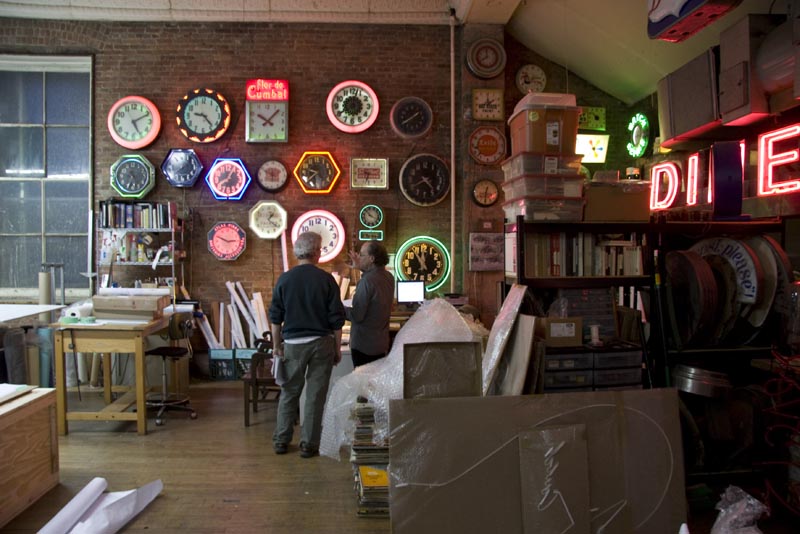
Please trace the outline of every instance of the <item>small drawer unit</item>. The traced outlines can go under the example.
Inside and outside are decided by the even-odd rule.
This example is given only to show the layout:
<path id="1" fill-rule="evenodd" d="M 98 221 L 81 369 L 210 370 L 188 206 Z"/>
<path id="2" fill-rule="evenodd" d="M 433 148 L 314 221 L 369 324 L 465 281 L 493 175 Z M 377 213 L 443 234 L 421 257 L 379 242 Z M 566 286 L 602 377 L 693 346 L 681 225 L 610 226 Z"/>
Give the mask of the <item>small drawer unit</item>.
<path id="1" fill-rule="evenodd" d="M 616 368 L 641 367 L 642 359 L 642 352 L 639 348 L 632 350 L 627 350 L 603 352 L 593 352 L 594 369 L 611 369 Z"/>
<path id="2" fill-rule="evenodd" d="M 546 371 L 544 374 L 544 390 L 547 392 L 553 389 L 572 388 L 583 388 L 588 387 L 590 391 L 593 381 L 593 372 L 590 368 L 586 370 L 564 371 Z"/>
<path id="3" fill-rule="evenodd" d="M 638 385 L 642 383 L 642 371 L 641 366 L 637 367 L 612 369 L 595 369 L 593 373 L 593 383 L 595 387 L 616 386 Z"/>
<path id="4" fill-rule="evenodd" d="M 545 356 L 545 373 L 553 371 L 567 371 L 593 369 L 593 354 L 584 352 L 559 354 L 553 354 L 548 352 Z"/>

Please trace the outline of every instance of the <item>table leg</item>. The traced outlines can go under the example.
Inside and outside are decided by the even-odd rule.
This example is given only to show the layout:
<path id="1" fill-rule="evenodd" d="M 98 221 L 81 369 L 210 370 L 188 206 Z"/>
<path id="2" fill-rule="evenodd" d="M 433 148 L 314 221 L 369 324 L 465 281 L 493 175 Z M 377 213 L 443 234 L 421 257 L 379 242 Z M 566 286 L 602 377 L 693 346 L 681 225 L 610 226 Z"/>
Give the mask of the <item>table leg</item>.
<path id="1" fill-rule="evenodd" d="M 112 396 L 112 385 L 111 372 L 112 364 L 111 360 L 112 356 L 111 353 L 102 353 L 103 361 L 103 368 L 104 390 L 104 396 L 105 404 L 108 405 L 113 401 Z"/>
<path id="2" fill-rule="evenodd" d="M 145 361 L 143 337 L 141 333 L 137 333 L 134 341 L 135 347 L 135 382 L 136 394 L 137 416 L 137 430 L 139 435 L 145 435 L 147 432 L 147 416 L 145 378 Z"/>
<path id="3" fill-rule="evenodd" d="M 55 336 L 55 372 L 57 428 L 59 435 L 66 435 L 68 431 L 68 427 L 66 418 L 67 404 L 67 395 L 65 371 L 65 354 L 63 344 L 63 332 L 56 329 Z"/>

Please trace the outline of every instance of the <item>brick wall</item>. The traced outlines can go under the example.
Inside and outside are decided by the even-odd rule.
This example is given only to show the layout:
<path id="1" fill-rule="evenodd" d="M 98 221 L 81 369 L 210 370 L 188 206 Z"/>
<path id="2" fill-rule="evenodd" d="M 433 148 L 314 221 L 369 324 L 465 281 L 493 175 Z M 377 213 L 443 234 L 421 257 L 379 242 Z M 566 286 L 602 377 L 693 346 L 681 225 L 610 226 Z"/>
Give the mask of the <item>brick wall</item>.
<path id="1" fill-rule="evenodd" d="M 419 208 L 409 203 L 401 194 L 396 178 L 405 159 L 417 153 L 430 152 L 450 162 L 450 27 L 437 26 L 383 26 L 284 24 L 71 22 L 0 19 L 0 53 L 65 54 L 90 54 L 95 57 L 93 106 L 94 186 L 95 204 L 114 195 L 109 185 L 109 167 L 120 155 L 131 152 L 115 144 L 106 130 L 106 114 L 116 100 L 131 93 L 147 97 L 159 107 L 163 121 L 162 133 L 154 143 L 141 151 L 157 168 L 171 148 L 194 148 L 208 169 L 216 157 L 241 157 L 252 176 L 266 159 L 279 159 L 290 171 L 305 150 L 331 150 L 344 174 L 330 196 L 307 196 L 293 181 L 276 195 L 266 193 L 253 183 L 240 202 L 217 202 L 201 179 L 191 190 L 171 188 L 159 171 L 156 187 L 144 200 L 174 200 L 189 222 L 185 283 L 192 297 L 204 303 L 228 299 L 224 281 L 240 281 L 248 292 L 259 291 L 267 298 L 282 267 L 280 241 L 260 240 L 248 231 L 248 249 L 234 262 L 219 262 L 208 252 L 205 241 L 208 230 L 217 221 L 232 220 L 247 228 L 248 209 L 260 200 L 274 198 L 288 210 L 290 226 L 304 210 L 323 207 L 337 214 L 344 223 L 350 244 L 359 230 L 358 212 L 365 203 L 379 204 L 385 212 L 386 245 L 390 252 L 408 238 L 421 233 L 432 235 L 450 246 L 450 197 L 434 208 Z M 479 208 L 470 200 L 472 185 L 483 176 L 502 181 L 500 167 L 488 168 L 474 163 L 466 154 L 467 137 L 476 125 L 471 119 L 471 87 L 505 87 L 507 112 L 521 99 L 514 85 L 514 73 L 521 64 L 535 60 L 547 66 L 548 92 L 566 91 L 562 69 L 523 47 L 496 26 L 476 26 L 456 29 L 456 124 L 457 168 L 455 263 L 455 291 L 465 293 L 480 310 L 485 324 L 491 324 L 497 311 L 495 288 L 503 273 L 469 273 L 463 252 L 470 231 L 486 230 L 483 220 L 495 231 L 502 231 L 503 213 L 499 203 L 491 208 Z M 285 144 L 245 144 L 244 86 L 247 79 L 271 76 L 290 80 L 289 142 Z M 184 139 L 175 125 L 175 107 L 182 94 L 195 87 L 211 87 L 223 93 L 233 105 L 233 123 L 227 134 L 212 144 L 195 144 Z M 326 97 L 333 86 L 346 79 L 358 79 L 371 85 L 380 99 L 381 111 L 377 122 L 363 134 L 344 134 L 330 125 L 325 112 Z M 424 138 L 407 142 L 394 134 L 389 125 L 389 108 L 400 98 L 412 95 L 426 99 L 434 111 L 434 129 Z M 479 81 L 464 68 L 463 49 L 483 35 L 505 40 L 509 60 L 505 77 Z M 387 191 L 353 191 L 349 190 L 349 161 L 351 157 L 388 157 L 391 188 Z M 633 111 L 575 76 L 570 76 L 569 91 L 578 94 L 579 104 L 605 106 L 612 140 Z M 618 148 L 623 143 L 613 143 L 607 167 L 624 168 L 628 164 Z M 324 267 L 347 275 L 346 253 Z M 441 292 L 450 292 L 449 282 Z"/>

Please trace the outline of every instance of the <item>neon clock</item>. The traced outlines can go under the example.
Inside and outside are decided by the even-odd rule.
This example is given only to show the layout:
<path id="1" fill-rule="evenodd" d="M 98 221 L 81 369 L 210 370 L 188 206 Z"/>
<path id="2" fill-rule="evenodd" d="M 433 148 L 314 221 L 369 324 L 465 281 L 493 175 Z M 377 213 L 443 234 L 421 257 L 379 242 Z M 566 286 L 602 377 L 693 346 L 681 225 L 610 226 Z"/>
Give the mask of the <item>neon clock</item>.
<path id="1" fill-rule="evenodd" d="M 322 238 L 322 245 L 319 263 L 324 263 L 336 258 L 340 253 L 344 246 L 345 236 L 344 227 L 340 219 L 335 215 L 327 210 L 315 209 L 304 213 L 299 216 L 293 225 L 291 233 L 292 243 L 294 244 L 299 234 L 310 231 L 320 234 Z"/>
<path id="2" fill-rule="evenodd" d="M 348 80 L 337 84 L 330 92 L 327 98 L 326 109 L 329 120 L 337 129 L 346 133 L 359 133 L 364 131 L 374 124 L 379 112 L 379 100 L 374 90 L 368 84 L 354 80 Z"/>
<path id="3" fill-rule="evenodd" d="M 306 151 L 302 156 L 293 170 L 293 174 L 303 191 L 308 194 L 326 194 L 331 192 L 341 174 L 341 171 L 331 153 L 326 151 Z"/>
<path id="4" fill-rule="evenodd" d="M 245 166 L 241 160 L 237 158 L 217 158 L 205 176 L 205 180 L 216 200 L 240 200 L 252 180 Z"/>
<path id="5" fill-rule="evenodd" d="M 636 158 L 643 156 L 648 146 L 650 130 L 649 121 L 646 116 L 641 113 L 636 113 L 631 119 L 627 128 L 630 133 L 630 140 L 627 144 L 627 150 L 630 156 Z"/>
<path id="6" fill-rule="evenodd" d="M 427 291 L 434 291 L 443 285 L 450 275 L 451 269 L 450 255 L 445 245 L 435 238 L 427 236 L 417 236 L 408 240 L 399 247 L 395 259 L 395 271 L 401 280 L 424 281 Z"/>
<path id="7" fill-rule="evenodd" d="M 246 232 L 235 222 L 226 221 L 216 223 L 208 233 L 207 238 L 208 249 L 217 259 L 227 261 L 232 261 L 236 259 L 243 253 L 246 248 Z"/>

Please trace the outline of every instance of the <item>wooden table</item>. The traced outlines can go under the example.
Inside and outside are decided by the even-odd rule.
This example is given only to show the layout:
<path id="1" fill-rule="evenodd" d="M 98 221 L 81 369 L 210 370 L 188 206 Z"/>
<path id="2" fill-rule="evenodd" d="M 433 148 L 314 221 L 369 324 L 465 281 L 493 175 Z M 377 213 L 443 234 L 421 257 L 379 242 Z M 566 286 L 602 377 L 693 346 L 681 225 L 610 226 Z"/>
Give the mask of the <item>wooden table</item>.
<path id="1" fill-rule="evenodd" d="M 55 343 L 57 426 L 59 435 L 67 435 L 69 420 L 95 421 L 136 421 L 138 435 L 147 434 L 144 338 L 167 327 L 170 317 L 166 316 L 149 322 L 109 320 L 98 321 L 98 324 L 55 324 Z M 106 406 L 99 411 L 68 411 L 65 363 L 66 352 L 94 352 L 103 354 L 104 395 Z M 133 389 L 122 387 L 126 392 L 116 400 L 112 400 L 111 353 L 133 353 L 135 358 L 135 385 Z M 134 403 L 136 407 L 136 413 L 127 411 Z"/>

